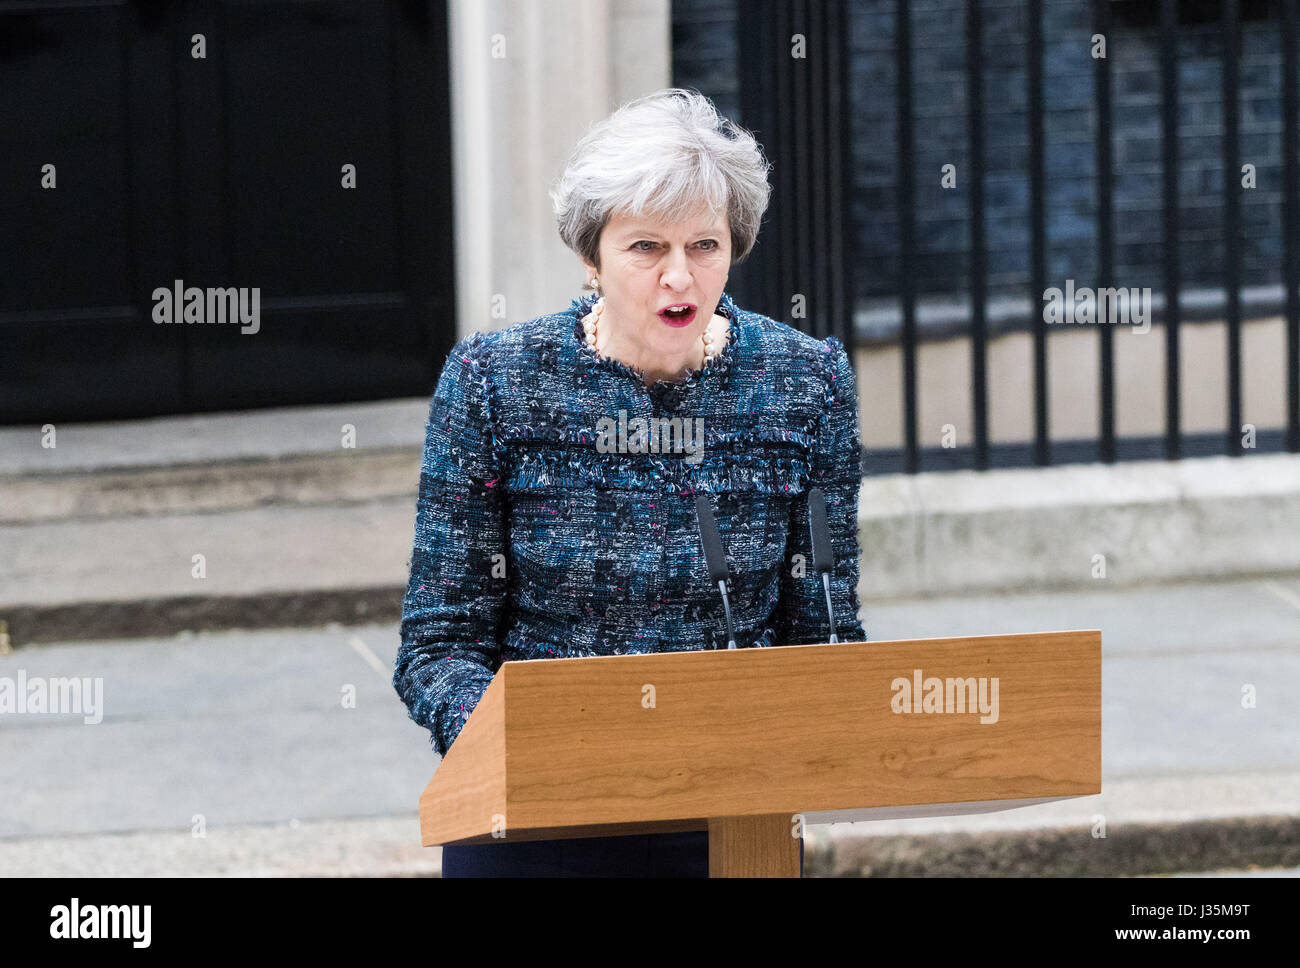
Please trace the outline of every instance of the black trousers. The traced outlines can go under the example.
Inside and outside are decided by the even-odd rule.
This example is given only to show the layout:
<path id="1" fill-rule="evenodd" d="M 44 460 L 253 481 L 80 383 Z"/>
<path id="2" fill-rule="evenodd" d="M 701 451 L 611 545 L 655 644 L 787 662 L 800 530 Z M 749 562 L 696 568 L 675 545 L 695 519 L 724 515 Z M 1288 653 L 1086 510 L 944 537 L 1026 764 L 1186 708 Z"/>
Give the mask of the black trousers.
<path id="1" fill-rule="evenodd" d="M 442 858 L 442 877 L 708 877 L 708 831 L 689 832 L 556 840 L 444 846 Z M 800 840 L 800 873 L 803 869 L 803 844 Z"/>

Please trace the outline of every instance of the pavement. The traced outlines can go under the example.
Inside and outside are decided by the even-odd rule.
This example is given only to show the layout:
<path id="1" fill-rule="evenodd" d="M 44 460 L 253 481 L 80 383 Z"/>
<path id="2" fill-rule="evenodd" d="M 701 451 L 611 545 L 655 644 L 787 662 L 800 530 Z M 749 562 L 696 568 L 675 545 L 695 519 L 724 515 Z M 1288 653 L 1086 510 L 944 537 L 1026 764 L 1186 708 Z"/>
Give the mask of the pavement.
<path id="1" fill-rule="evenodd" d="M 0 714 L 0 874 L 358 875 L 437 876 L 441 850 L 419 846 L 417 801 L 438 763 L 425 731 L 411 723 L 390 684 L 412 537 L 414 505 L 428 399 L 412 399 L 60 426 L 53 442 L 43 427 L 0 428 L 0 677 L 79 676 L 103 681 L 103 717 Z M 806 829 L 809 876 L 1037 875 L 1192 876 L 1300 869 L 1300 543 L 1300 455 L 1261 455 L 1233 462 L 1214 459 L 865 478 L 861 505 L 864 620 L 870 640 L 1100 628 L 1103 633 L 1103 793 L 1092 797 L 971 816 L 813 825 Z"/>
<path id="2" fill-rule="evenodd" d="M 89 726 L 81 715 L 5 715 L 0 723 L 0 875 L 338 875 L 437 876 L 441 850 L 419 846 L 417 802 L 438 762 L 425 731 L 410 722 L 389 681 L 398 641 L 395 622 L 306 628 L 206 631 L 158 637 L 25 644 L 0 657 L 0 677 L 77 676 L 103 679 L 102 721 Z M 1300 574 L 1276 578 L 1127 586 L 1100 578 L 1071 591 L 973 595 L 866 603 L 862 615 L 870 640 L 1100 628 L 1103 633 L 1103 792 L 1098 796 L 972 816 L 813 825 L 806 832 L 808 876 L 1188 875 L 1237 873 L 1295 876 L 1300 858 Z M 1246 686 L 1255 690 L 1254 706 L 1241 702 Z"/>

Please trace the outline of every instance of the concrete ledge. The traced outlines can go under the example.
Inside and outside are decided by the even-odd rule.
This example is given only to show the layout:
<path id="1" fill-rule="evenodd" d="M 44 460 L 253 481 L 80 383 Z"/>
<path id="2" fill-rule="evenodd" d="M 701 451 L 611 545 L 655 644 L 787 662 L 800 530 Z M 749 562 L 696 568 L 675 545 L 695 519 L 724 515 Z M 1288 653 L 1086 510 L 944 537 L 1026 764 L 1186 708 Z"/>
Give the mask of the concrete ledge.
<path id="1" fill-rule="evenodd" d="M 329 503 L 362 503 L 390 497 L 411 498 L 412 515 L 420 475 L 421 447 L 413 447 L 232 460 L 171 466 L 0 476 L 0 492 L 6 497 L 0 508 L 0 524 L 230 511 L 261 507 Z"/>
<path id="2" fill-rule="evenodd" d="M 1102 794 L 986 813 L 873 822 L 810 825 L 806 831 L 806 870 L 816 876 L 1123 876 L 1263 867 L 1293 867 L 1300 863 L 1300 773 L 1293 769 L 1253 770 L 1235 772 L 1193 771 L 1162 774 L 1154 770 L 1120 775 L 1104 774 Z"/>
<path id="3" fill-rule="evenodd" d="M 294 592 L 276 591 L 240 596 L 191 596 L 8 606 L 0 608 L 0 616 L 8 625 L 8 642 L 10 646 L 92 639 L 138 638 L 170 635 L 185 631 L 276 628 L 318 628 L 333 623 L 345 625 L 399 621 L 405 585 Z"/>
<path id="4" fill-rule="evenodd" d="M 1282 574 L 1300 570 L 1300 455 L 1272 454 L 1235 458 L 1221 457 L 1016 469 L 870 477 L 863 481 L 858 505 L 862 556 L 859 595 L 865 601 L 970 591 L 1075 588 L 1094 580 L 1093 573 L 1103 555 L 1107 578 L 1127 583 Z"/>
<path id="5" fill-rule="evenodd" d="M 397 615 L 407 578 L 414 530 L 415 493 L 355 503 L 274 505 L 233 510 L 0 524 L 0 621 L 8 621 L 11 644 L 166 633 L 197 628 L 248 628 L 322 624 L 329 621 L 390 620 Z M 203 555 L 205 578 L 194 577 L 194 556 Z"/>
<path id="6" fill-rule="evenodd" d="M 341 446 L 343 424 L 354 426 L 356 449 L 417 448 L 422 447 L 430 400 L 421 397 L 304 407 L 274 408 L 106 422 L 56 425 L 56 447 L 43 448 L 40 426 L 0 427 L 0 475 L 152 468 L 260 458 L 265 459 L 297 455 L 354 452 Z"/>
<path id="7" fill-rule="evenodd" d="M 1126 826 L 1111 831 L 1106 838 L 1093 838 L 1087 828 L 1043 829 L 1008 832 L 958 833 L 823 840 L 805 846 L 805 877 L 1090 877 L 1131 876 L 1258 867 L 1293 867 L 1300 863 L 1300 818 L 1292 816 L 1225 818 L 1178 823 Z"/>

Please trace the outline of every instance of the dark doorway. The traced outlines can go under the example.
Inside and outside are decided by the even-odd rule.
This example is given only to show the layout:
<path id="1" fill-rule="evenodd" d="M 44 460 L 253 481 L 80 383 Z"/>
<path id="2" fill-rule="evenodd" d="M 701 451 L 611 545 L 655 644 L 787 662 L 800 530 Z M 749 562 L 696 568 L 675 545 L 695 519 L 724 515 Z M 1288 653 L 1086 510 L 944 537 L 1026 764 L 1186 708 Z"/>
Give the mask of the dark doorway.
<path id="1" fill-rule="evenodd" d="M 86 420 L 426 395 L 455 338 L 446 0 L 386 3 L 197 1 L 185 3 L 0 3 L 0 340 L 0 423 Z M 256 334 L 233 324 L 156 324 L 153 292 L 179 281 L 186 287 L 259 290 L 260 318 Z"/>

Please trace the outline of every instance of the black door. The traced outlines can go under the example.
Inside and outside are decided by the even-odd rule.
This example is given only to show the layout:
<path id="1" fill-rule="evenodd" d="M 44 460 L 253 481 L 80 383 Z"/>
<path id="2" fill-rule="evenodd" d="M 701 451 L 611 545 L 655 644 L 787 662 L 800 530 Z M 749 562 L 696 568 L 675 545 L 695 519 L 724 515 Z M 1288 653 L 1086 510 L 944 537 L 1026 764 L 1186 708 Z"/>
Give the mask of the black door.
<path id="1" fill-rule="evenodd" d="M 446 2 L 277 2 L 196 0 L 188 3 L 0 3 L 0 423 L 103 419 L 427 394 L 455 337 Z M 179 286 L 206 294 L 205 309 L 221 303 L 260 310 L 256 326 L 214 322 L 210 311 L 188 324 L 179 305 L 168 318 L 154 292 Z"/>

